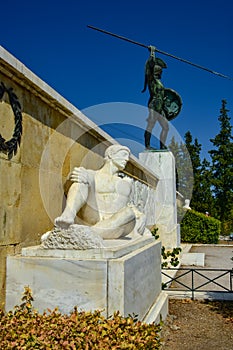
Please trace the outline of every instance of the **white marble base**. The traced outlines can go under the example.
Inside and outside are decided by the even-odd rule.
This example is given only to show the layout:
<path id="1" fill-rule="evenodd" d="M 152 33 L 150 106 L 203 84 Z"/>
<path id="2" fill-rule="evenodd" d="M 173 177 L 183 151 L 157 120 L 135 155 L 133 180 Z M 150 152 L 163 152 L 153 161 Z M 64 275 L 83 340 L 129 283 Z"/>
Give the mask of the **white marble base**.
<path id="1" fill-rule="evenodd" d="M 120 239 L 112 240 L 104 240 L 105 248 L 98 248 L 82 250 L 78 250 L 74 249 L 70 250 L 64 249 L 46 249 L 40 246 L 36 246 L 32 247 L 22 248 L 22 256 L 37 257 L 69 258 L 80 259 L 107 259 L 118 258 L 144 246 L 155 241 L 153 236 L 146 236 L 136 235 L 132 237 L 128 236 Z"/>
<path id="2" fill-rule="evenodd" d="M 161 151 L 151 152 L 147 151 L 139 154 L 139 158 L 143 164 L 155 173 L 156 173 L 159 178 L 155 193 L 155 224 L 159 229 L 158 233 L 162 242 L 162 245 L 168 250 L 172 249 L 176 247 L 180 246 L 180 242 L 179 227 L 177 224 L 177 214 L 176 191 L 175 159 L 172 153 L 168 151 L 166 152 Z"/>
<path id="3" fill-rule="evenodd" d="M 161 243 L 154 240 L 149 242 L 146 241 L 135 249 L 130 249 L 119 257 L 113 258 L 99 257 L 95 258 L 71 257 L 54 257 L 28 256 L 29 248 L 24 250 L 24 255 L 9 256 L 7 260 L 6 297 L 6 311 L 11 310 L 20 300 L 24 287 L 28 285 L 32 289 L 34 300 L 33 305 L 41 313 L 48 308 L 53 309 L 57 306 L 62 313 L 69 313 L 76 306 L 81 310 L 91 311 L 102 310 L 104 316 L 108 317 L 118 310 L 124 316 L 137 314 L 140 320 L 158 318 L 160 313 L 156 307 L 158 300 L 162 316 L 166 318 L 167 299 L 161 296 Z M 32 251 L 37 249 L 32 247 Z"/>
<path id="4" fill-rule="evenodd" d="M 154 303 L 146 316 L 143 321 L 149 324 L 154 323 L 158 324 L 162 317 L 162 320 L 165 320 L 168 314 L 168 296 L 167 292 L 163 291 L 159 294 L 159 296 Z"/>

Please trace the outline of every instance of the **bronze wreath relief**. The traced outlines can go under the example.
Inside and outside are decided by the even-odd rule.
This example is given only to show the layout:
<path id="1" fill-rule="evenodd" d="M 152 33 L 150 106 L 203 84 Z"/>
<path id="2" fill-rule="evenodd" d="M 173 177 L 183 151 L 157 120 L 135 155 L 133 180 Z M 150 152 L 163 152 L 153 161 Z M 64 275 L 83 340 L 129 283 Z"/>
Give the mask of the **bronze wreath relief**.
<path id="1" fill-rule="evenodd" d="M 4 83 L 1 82 L 0 87 L 0 100 L 2 99 L 4 94 L 7 93 L 8 95 L 10 104 L 14 114 L 15 128 L 11 139 L 8 140 L 8 141 L 3 138 L 1 134 L 0 135 L 0 152 L 7 154 L 9 160 L 14 156 L 12 155 L 16 155 L 18 146 L 20 146 L 22 131 L 22 121 L 21 106 L 15 93 L 14 93 L 12 88 L 6 88 L 4 84 Z"/>

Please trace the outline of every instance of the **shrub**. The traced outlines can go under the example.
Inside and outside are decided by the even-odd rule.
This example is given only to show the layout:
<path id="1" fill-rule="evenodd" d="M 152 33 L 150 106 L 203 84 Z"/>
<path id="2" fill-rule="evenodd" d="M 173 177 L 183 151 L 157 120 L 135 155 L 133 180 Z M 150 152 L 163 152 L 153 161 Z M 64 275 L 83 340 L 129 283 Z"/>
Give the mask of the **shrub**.
<path id="1" fill-rule="evenodd" d="M 7 349 L 11 350 L 22 349 L 70 349 L 90 350 L 99 349 L 113 350 L 120 349 L 159 349 L 160 345 L 159 335 L 160 329 L 159 325 L 141 323 L 133 317 L 123 317 L 117 312 L 107 320 L 102 316 L 100 311 L 90 312 L 78 312 L 76 307 L 70 315 L 63 315 L 57 309 L 39 314 L 32 306 L 33 300 L 29 286 L 25 288 L 21 306 L 16 306 L 14 311 L 6 313 L 0 310 L 0 349 Z"/>
<path id="2" fill-rule="evenodd" d="M 184 242 L 193 243 L 214 244 L 218 243 L 219 236 L 221 228 L 221 222 L 216 219 L 211 217 L 207 217 L 203 214 L 192 210 L 187 210 L 181 222 L 181 241 Z"/>

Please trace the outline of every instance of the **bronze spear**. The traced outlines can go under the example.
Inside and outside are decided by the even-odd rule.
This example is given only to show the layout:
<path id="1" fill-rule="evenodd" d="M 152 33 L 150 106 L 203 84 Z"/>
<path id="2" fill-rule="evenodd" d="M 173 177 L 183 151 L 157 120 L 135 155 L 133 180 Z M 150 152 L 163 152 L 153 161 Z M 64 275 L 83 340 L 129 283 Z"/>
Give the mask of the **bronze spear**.
<path id="1" fill-rule="evenodd" d="M 221 73 L 217 72 L 205 67 L 194 63 L 185 59 L 178 57 L 174 55 L 158 49 L 159 48 L 155 48 L 155 51 L 185 63 L 193 66 L 200 69 L 207 71 L 220 77 L 225 78 L 231 80 L 233 80 L 233 78 L 232 78 Z M 95 27 L 91 25 L 87 25 L 88 28 L 98 31 L 103 33 L 117 38 L 131 43 L 148 49 L 149 49 L 149 51 L 152 46 L 150 45 L 146 45 L 141 43 L 125 37 L 120 35 L 115 34 L 105 30 Z"/>

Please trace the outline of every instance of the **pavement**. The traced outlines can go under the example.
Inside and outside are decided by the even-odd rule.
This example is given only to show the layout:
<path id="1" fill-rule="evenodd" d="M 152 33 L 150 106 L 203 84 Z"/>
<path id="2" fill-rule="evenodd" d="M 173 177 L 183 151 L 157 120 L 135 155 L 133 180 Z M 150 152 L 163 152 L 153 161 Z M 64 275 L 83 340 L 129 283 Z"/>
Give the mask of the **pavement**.
<path id="1" fill-rule="evenodd" d="M 233 269 L 233 262 L 231 259 L 233 256 L 233 245 L 229 244 L 225 245 L 221 244 L 217 245 L 201 245 L 194 244 L 191 248 L 190 253 L 204 253 L 205 255 L 205 260 L 204 267 L 207 268 L 229 269 Z"/>
<path id="2" fill-rule="evenodd" d="M 224 243 L 224 244 L 211 245 L 197 244 L 183 244 L 182 247 L 181 263 L 180 268 L 195 269 L 192 273 L 185 270 L 171 273 L 169 272 L 170 276 L 178 278 L 177 282 L 173 282 L 167 291 L 170 297 L 177 297 L 181 298 L 192 297 L 203 299 L 228 300 L 233 300 L 233 262 L 231 259 L 233 256 L 233 242 Z M 199 290 L 193 294 L 189 289 L 193 288 Z M 206 269 L 217 269 L 217 271 L 210 271 Z M 213 280 L 210 283 L 208 279 Z M 178 291 L 177 289 L 182 289 L 182 291 Z M 163 278 L 163 282 L 167 280 Z"/>

